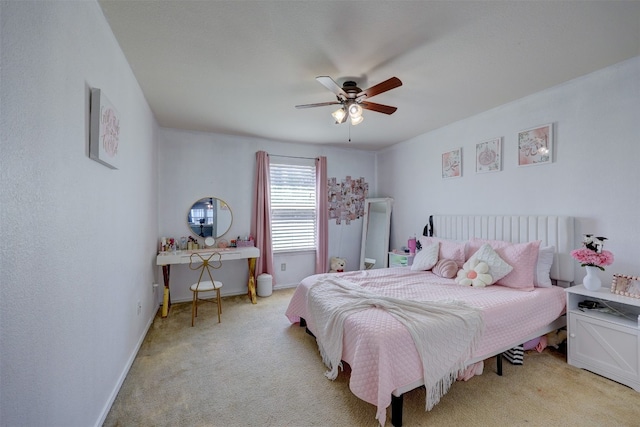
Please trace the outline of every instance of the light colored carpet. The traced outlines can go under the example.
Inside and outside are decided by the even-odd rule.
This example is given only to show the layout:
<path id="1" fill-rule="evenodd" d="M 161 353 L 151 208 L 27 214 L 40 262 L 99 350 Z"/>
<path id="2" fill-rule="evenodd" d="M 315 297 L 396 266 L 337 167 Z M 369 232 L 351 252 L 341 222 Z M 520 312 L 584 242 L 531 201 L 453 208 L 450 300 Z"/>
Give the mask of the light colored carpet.
<path id="1" fill-rule="evenodd" d="M 218 324 L 214 304 L 202 305 L 194 328 L 190 326 L 190 304 L 174 304 L 167 319 L 156 318 L 105 422 L 105 426 L 348 426 L 377 426 L 374 406 L 355 397 L 348 389 L 348 372 L 341 372 L 335 381 L 328 380 L 314 339 L 297 325 L 291 325 L 284 315 L 293 289 L 275 291 L 271 297 L 258 299 L 258 305 L 252 305 L 245 296 L 223 298 L 222 323 Z M 425 392 L 422 388 L 406 393 L 404 400 L 404 426 L 444 426 L 640 426 L 640 394 L 625 386 L 566 364 L 564 355 L 547 349 L 542 353 L 526 352 L 524 366 L 515 366 L 504 361 L 504 376 L 495 375 L 495 358 L 485 362 L 485 373 L 466 382 L 457 382 L 432 411 L 424 412 Z"/>

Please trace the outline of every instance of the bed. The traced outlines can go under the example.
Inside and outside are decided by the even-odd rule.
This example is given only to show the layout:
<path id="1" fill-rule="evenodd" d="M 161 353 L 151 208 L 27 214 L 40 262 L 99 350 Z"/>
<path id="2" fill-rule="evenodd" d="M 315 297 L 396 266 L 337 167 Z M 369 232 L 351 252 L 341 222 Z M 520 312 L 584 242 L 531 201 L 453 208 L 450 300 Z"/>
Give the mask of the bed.
<path id="1" fill-rule="evenodd" d="M 565 325 L 565 288 L 573 281 L 574 266 L 569 254 L 574 244 L 572 216 L 519 216 L 435 215 L 430 217 L 421 242 L 426 244 L 439 243 L 439 258 L 453 258 L 461 264 L 487 243 L 500 249 L 503 257 L 514 264 L 519 258 L 524 260 L 515 267 L 520 271 L 538 267 L 543 248 L 547 251 L 552 247 L 547 269 L 551 286 L 539 287 L 533 285 L 536 271 L 525 288 L 506 286 L 499 284 L 480 288 L 461 286 L 452 279 L 443 278 L 429 270 L 415 270 L 405 267 L 316 275 L 305 278 L 297 287 L 286 312 L 289 321 L 306 326 L 311 335 L 318 336 L 319 348 L 325 362 L 335 374 L 336 364 L 327 363 L 325 349 L 341 352 L 339 358 L 351 367 L 349 388 L 357 397 L 376 406 L 376 418 L 382 426 L 386 423 L 387 409 L 391 404 L 391 423 L 397 427 L 402 425 L 402 395 L 416 388 L 429 384 L 427 396 L 431 386 L 432 367 L 438 365 L 430 354 L 429 364 L 425 362 L 425 348 L 436 347 L 438 332 L 428 332 L 431 327 L 419 326 L 435 337 L 433 343 L 418 345 L 413 320 L 403 320 L 396 314 L 411 310 L 417 303 L 447 311 L 445 304 L 458 304 L 476 311 L 481 319 L 481 326 L 476 335 L 469 337 L 469 346 L 462 349 L 457 362 L 450 371 L 470 376 L 481 371 L 480 362 Z M 340 323 L 326 323 L 324 304 L 331 306 L 335 295 L 354 299 Z M 517 251 L 532 254 L 535 246 L 536 263 L 505 253 L 517 247 Z M 339 329 L 337 348 L 327 337 L 326 330 Z M 465 327 L 455 326 L 455 319 L 443 317 L 437 321 L 450 322 L 452 330 L 463 331 Z M 370 307 L 356 309 L 360 301 L 369 301 L 373 295 L 375 300 Z M 430 409 L 439 400 L 437 395 L 430 403 L 427 397 L 426 408 Z M 400 304 L 402 309 L 386 307 L 388 301 Z M 441 323 L 432 329 L 442 328 Z"/>

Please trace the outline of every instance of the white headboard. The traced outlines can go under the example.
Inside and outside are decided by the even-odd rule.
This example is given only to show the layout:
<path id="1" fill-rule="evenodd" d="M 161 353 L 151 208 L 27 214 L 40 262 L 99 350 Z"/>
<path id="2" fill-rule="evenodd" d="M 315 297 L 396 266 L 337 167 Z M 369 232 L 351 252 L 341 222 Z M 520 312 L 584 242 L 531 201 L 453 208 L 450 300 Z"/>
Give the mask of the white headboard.
<path id="1" fill-rule="evenodd" d="M 574 247 L 574 218 L 567 216 L 471 215 L 432 215 L 425 230 L 438 237 L 460 241 L 464 241 L 474 237 L 485 239 L 501 240 L 519 243 L 541 240 L 541 246 L 555 246 L 556 252 L 550 275 L 561 286 L 568 286 L 574 281 L 575 261 L 570 257 L 570 252 Z"/>

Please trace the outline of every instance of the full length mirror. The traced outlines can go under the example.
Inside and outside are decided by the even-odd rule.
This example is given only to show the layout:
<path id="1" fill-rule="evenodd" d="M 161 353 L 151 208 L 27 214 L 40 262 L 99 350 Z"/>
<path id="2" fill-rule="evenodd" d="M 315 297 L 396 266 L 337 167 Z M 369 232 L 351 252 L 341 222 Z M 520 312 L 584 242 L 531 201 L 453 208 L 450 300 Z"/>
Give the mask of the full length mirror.
<path id="1" fill-rule="evenodd" d="M 187 223 L 192 233 L 197 236 L 219 238 L 229 231 L 231 226 L 233 217 L 232 212 L 228 204 L 222 200 L 214 197 L 206 197 L 195 202 L 189 209 L 187 217 Z"/>
<path id="2" fill-rule="evenodd" d="M 389 198 L 373 198 L 371 199 L 365 199 L 365 213 L 363 221 L 363 225 L 361 249 L 360 269 L 369 269 L 386 268 L 388 264 L 389 238 L 390 230 L 390 222 L 393 199 Z"/>

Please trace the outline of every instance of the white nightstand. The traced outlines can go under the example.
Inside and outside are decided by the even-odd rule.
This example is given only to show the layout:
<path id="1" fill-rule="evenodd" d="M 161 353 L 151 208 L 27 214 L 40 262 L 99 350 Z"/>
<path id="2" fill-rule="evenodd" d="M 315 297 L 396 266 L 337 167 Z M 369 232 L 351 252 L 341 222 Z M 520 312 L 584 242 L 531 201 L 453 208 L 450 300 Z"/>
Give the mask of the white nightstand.
<path id="1" fill-rule="evenodd" d="M 397 252 L 393 252 L 393 251 L 388 253 L 389 258 L 388 262 L 389 268 L 398 267 L 406 267 L 412 265 L 415 254 Z"/>
<path id="2" fill-rule="evenodd" d="M 568 364 L 588 370 L 628 386 L 640 392 L 640 329 L 637 316 L 640 315 L 640 299 L 621 296 L 611 293 L 609 288 L 604 287 L 596 291 L 589 291 L 581 285 L 567 288 L 568 340 Z M 613 308 L 610 312 L 600 309 L 580 309 L 578 304 L 584 300 L 597 301 L 603 308 Z M 617 313 L 616 310 L 624 314 Z"/>

